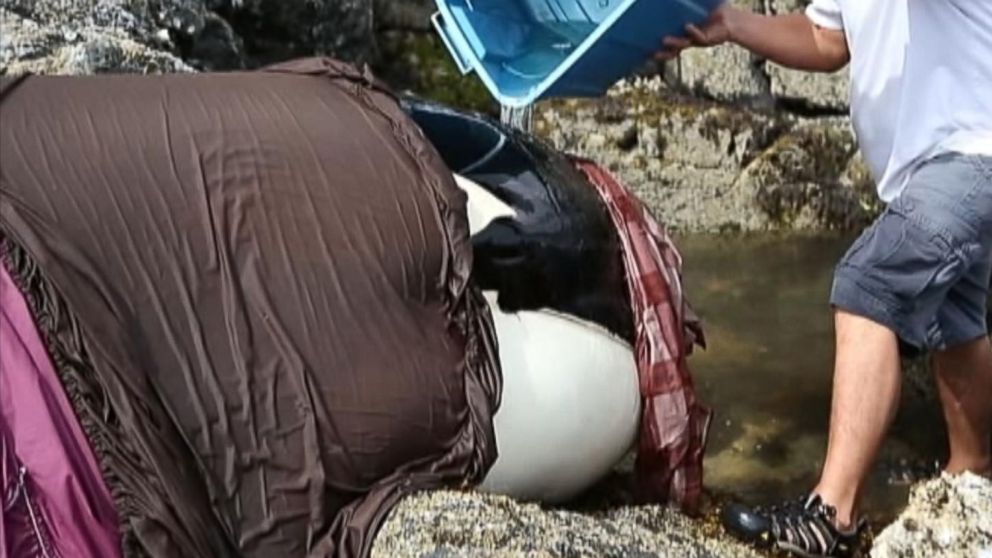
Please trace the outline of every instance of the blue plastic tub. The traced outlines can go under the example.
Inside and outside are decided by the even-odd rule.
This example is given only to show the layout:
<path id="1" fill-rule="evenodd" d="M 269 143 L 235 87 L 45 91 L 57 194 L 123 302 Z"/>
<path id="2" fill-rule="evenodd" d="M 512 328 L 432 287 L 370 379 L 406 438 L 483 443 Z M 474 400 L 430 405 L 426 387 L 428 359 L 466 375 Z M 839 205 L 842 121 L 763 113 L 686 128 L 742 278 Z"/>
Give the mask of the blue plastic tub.
<path id="1" fill-rule="evenodd" d="M 518 107 L 528 105 L 541 98 L 595 96 L 601 95 L 616 81 L 634 71 L 661 47 L 661 39 L 667 35 L 683 36 L 685 24 L 703 22 L 722 0 L 437 0 L 439 11 L 433 16 L 433 22 L 462 73 L 476 72 L 497 100 L 505 106 Z"/>

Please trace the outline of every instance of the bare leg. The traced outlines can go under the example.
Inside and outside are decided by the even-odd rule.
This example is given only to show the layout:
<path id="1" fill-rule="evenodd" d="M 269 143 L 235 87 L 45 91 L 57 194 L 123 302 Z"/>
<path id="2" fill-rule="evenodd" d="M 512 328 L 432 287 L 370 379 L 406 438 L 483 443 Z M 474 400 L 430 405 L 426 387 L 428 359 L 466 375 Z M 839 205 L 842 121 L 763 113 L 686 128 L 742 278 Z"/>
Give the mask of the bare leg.
<path id="1" fill-rule="evenodd" d="M 950 459 L 946 469 L 950 473 L 970 471 L 992 477 L 992 347 L 987 337 L 958 347 L 935 353 L 933 357 L 933 365 L 948 430 L 950 445 Z"/>
<path id="2" fill-rule="evenodd" d="M 901 387 L 900 366 L 897 337 L 891 330 L 870 320 L 839 310 L 835 314 L 836 340 L 836 357 L 828 450 L 820 481 L 815 491 L 828 504 L 837 508 L 837 524 L 843 528 L 852 524 L 862 486 L 869 473 L 885 435 L 897 410 Z"/>

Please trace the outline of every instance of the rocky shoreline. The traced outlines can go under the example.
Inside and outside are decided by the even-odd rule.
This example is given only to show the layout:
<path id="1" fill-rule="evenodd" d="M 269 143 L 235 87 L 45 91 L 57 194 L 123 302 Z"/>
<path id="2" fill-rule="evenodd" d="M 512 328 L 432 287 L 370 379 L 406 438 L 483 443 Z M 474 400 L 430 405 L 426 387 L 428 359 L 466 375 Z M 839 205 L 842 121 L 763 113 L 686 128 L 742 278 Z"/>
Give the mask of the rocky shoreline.
<path id="1" fill-rule="evenodd" d="M 750 558 L 767 554 L 737 543 L 723 534 L 710 517 L 708 521 L 695 521 L 669 509 L 656 506 L 617 506 L 601 511 L 583 513 L 561 509 L 548 509 L 502 497 L 470 492 L 440 491 L 410 495 L 393 511 L 380 532 L 372 552 L 373 558 L 565 558 L 569 557 L 636 558 Z M 971 474 L 945 476 L 916 485 L 905 512 L 874 539 L 870 555 L 877 558 L 987 558 L 992 552 L 992 481 Z"/>
<path id="2" fill-rule="evenodd" d="M 986 558 L 992 555 L 992 481 L 972 474 L 957 476 L 944 475 L 940 478 L 918 485 L 913 490 L 907 508 L 894 523 L 886 528 L 874 541 L 872 556 L 878 558 L 932 557 L 937 558 Z"/>
<path id="3" fill-rule="evenodd" d="M 863 227 L 880 210 L 866 166 L 858 155 L 848 119 L 844 75 L 813 76 L 782 69 L 730 46 L 688 53 L 667 68 L 645 68 L 645 75 L 622 82 L 604 98 L 541 103 L 535 117 L 536 132 L 557 148 L 590 157 L 617 173 L 675 231 L 733 234 L 762 231 L 853 230 Z M 394 86 L 455 105 L 493 113 L 491 101 L 476 80 L 460 76 L 426 23 L 433 4 L 427 0 L 77 0 L 0 0 L 0 74 L 32 73 L 74 75 L 108 72 L 156 73 L 243 69 L 297 56 L 327 54 L 360 63 L 369 63 Z M 605 511 L 583 512 L 551 509 L 471 492 L 437 492 L 411 496 L 395 510 L 381 531 L 373 554 L 378 557 L 543 556 L 718 557 L 755 556 L 753 551 L 727 540 L 714 526 L 692 521 L 665 508 L 616 505 Z M 972 476 L 940 478 L 917 486 L 907 511 L 877 538 L 875 556 L 992 558 L 992 482 Z M 804 0 L 740 0 L 736 2 L 768 13 L 799 9 Z"/>
<path id="4" fill-rule="evenodd" d="M 619 507 L 596 513 L 581 513 L 559 509 L 548 509 L 502 497 L 470 492 L 439 491 L 413 495 L 407 498 L 393 511 L 378 537 L 372 554 L 373 558 L 497 558 L 556 558 L 573 557 L 634 558 L 757 558 L 760 554 L 674 511 L 657 506 Z"/>

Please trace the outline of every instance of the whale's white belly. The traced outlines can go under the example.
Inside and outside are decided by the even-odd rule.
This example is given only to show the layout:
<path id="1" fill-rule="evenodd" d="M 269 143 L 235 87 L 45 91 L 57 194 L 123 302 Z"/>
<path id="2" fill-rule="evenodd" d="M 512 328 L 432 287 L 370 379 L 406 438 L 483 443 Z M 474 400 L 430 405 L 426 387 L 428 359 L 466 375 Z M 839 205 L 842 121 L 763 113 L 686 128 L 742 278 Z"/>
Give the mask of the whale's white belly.
<path id="1" fill-rule="evenodd" d="M 494 419 L 498 458 L 480 488 L 487 491 L 524 499 L 555 503 L 574 497 L 608 473 L 633 445 L 639 424 L 640 404 L 637 373 L 633 354 L 629 346 L 598 327 L 576 319 L 547 312 L 502 313 L 490 299 L 496 328 L 503 378 L 502 403 Z"/>
<path id="2" fill-rule="evenodd" d="M 485 293 L 496 325 L 503 380 L 502 403 L 494 419 L 498 458 L 481 485 L 482 490 L 524 499 L 555 503 L 574 497 L 606 474 L 634 444 L 639 423 L 640 403 L 636 366 L 630 346 L 598 325 L 548 311 L 505 313 L 496 304 L 495 293 Z M 495 218 L 514 215 L 514 210 L 478 185 L 456 174 L 456 182 L 468 195 L 468 215 L 471 233 L 476 234 Z"/>

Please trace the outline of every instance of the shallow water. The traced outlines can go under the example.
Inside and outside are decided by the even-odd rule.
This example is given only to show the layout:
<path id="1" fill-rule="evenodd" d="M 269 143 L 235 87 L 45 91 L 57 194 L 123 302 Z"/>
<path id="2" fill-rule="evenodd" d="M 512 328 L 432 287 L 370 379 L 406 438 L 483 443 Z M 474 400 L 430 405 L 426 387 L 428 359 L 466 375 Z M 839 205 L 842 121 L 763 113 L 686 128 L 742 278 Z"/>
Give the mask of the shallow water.
<path id="1" fill-rule="evenodd" d="M 833 325 L 828 300 L 832 269 L 852 239 L 839 237 L 792 237 L 764 236 L 741 238 L 691 236 L 677 241 L 685 259 L 684 274 L 689 297 L 705 323 L 710 349 L 696 353 L 690 361 L 703 401 L 716 409 L 707 452 L 705 485 L 712 491 L 758 503 L 797 497 L 812 488 L 820 469 L 826 446 L 833 350 Z M 943 460 L 946 454 L 942 420 L 936 403 L 927 401 L 918 390 L 906 388 L 901 409 L 869 483 L 864 510 L 876 521 L 887 522 L 904 506 L 909 488 L 889 481 L 904 468 L 904 462 Z"/>

